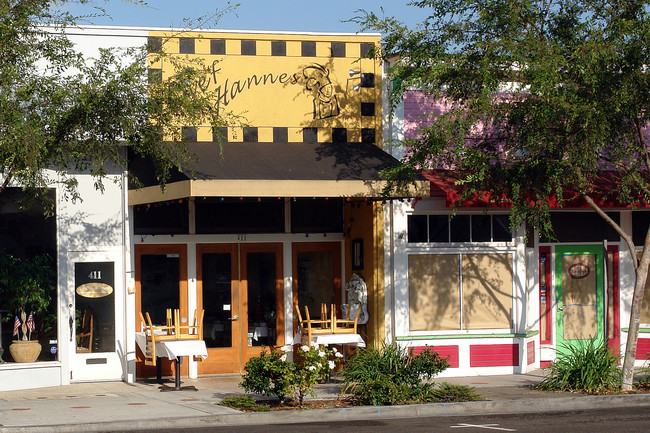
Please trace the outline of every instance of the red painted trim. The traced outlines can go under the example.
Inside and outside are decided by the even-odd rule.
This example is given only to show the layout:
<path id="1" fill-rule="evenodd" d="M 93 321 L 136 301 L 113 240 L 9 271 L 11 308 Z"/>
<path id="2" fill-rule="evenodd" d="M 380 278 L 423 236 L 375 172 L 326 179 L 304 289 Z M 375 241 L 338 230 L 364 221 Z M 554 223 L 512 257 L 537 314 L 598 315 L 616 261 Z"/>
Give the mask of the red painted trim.
<path id="1" fill-rule="evenodd" d="M 533 364 L 535 361 L 535 342 L 530 340 L 527 344 L 527 365 Z"/>
<path id="2" fill-rule="evenodd" d="M 650 356 L 650 339 L 646 338 L 639 338 L 637 342 L 637 344 L 636 359 L 640 360 L 644 360 L 649 358 Z"/>
<path id="3" fill-rule="evenodd" d="M 551 282 L 551 250 L 550 246 L 539 247 L 539 256 L 540 260 L 538 274 L 540 277 L 542 273 L 542 267 L 541 260 L 542 254 L 546 254 L 545 280 L 546 278 L 546 306 L 542 308 L 542 296 L 541 285 L 539 285 L 539 291 L 540 323 L 543 316 L 547 317 L 546 330 L 546 339 L 541 340 L 541 331 L 540 334 L 540 344 L 548 344 L 552 343 L 552 325 L 551 302 L 552 285 Z"/>
<path id="4" fill-rule="evenodd" d="M 552 361 L 540 361 L 540 368 L 550 367 L 552 365 Z"/>
<path id="5" fill-rule="evenodd" d="M 644 360 L 649 358 L 650 356 L 650 339 L 644 338 L 639 338 L 637 342 L 637 344 L 636 359 L 640 360 Z"/>
<path id="6" fill-rule="evenodd" d="M 605 194 L 615 188 L 620 181 L 619 175 L 615 172 L 605 170 L 600 172 L 593 181 L 593 191 L 590 196 L 600 208 L 629 208 L 636 207 L 649 208 L 650 204 L 643 201 L 643 197 L 639 197 L 639 201 L 632 203 L 622 203 L 617 201 L 614 195 Z M 453 171 L 438 169 L 422 170 L 421 174 L 430 182 L 430 193 L 432 197 L 446 197 L 446 207 L 453 207 L 461 196 L 461 188 L 456 183 L 457 178 Z M 513 206 L 504 196 L 500 197 L 492 196 L 488 191 L 475 193 L 460 202 L 461 207 L 477 207 L 508 208 Z M 568 188 L 564 190 L 562 200 L 553 195 L 547 196 L 547 202 L 550 208 L 590 208 L 589 204 L 574 189 Z M 533 201 L 529 200 L 531 205 L 536 205 Z M 605 193 L 596 192 L 601 191 Z"/>
<path id="7" fill-rule="evenodd" d="M 482 367 L 505 366 L 519 366 L 519 344 L 496 344 L 492 345 L 470 345 L 470 367 Z"/>
<path id="8" fill-rule="evenodd" d="M 436 352 L 443 358 L 447 357 L 451 368 L 459 368 L 459 349 L 457 345 L 449 345 L 447 346 L 419 346 L 411 348 L 411 353 L 416 355 L 420 352 L 427 347 L 430 347 Z"/>
<path id="9" fill-rule="evenodd" d="M 612 257 L 613 297 L 608 301 L 612 303 L 614 307 L 613 316 L 613 338 L 608 339 L 608 346 L 616 355 L 620 354 L 620 299 L 619 276 L 619 255 L 618 246 L 608 246 L 607 249 L 608 253 L 612 253 Z M 609 325 L 609 307 L 606 312 L 606 324 Z"/>

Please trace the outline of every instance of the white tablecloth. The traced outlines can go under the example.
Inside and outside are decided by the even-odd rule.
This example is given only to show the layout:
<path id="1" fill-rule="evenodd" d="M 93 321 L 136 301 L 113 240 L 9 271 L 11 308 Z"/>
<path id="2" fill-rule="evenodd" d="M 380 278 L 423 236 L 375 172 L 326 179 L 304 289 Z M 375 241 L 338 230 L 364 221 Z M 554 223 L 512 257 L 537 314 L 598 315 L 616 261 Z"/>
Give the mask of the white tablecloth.
<path id="1" fill-rule="evenodd" d="M 202 356 L 204 359 L 208 357 L 207 348 L 204 340 L 168 340 L 166 341 L 156 341 L 156 357 L 166 357 L 173 360 L 178 357 L 191 356 Z M 136 342 L 144 354 L 145 351 L 146 337 L 144 332 L 136 332 Z"/>
<path id="2" fill-rule="evenodd" d="M 312 335 L 312 341 L 320 345 L 342 345 L 347 344 L 354 345 L 360 347 L 367 347 L 364 341 L 359 334 L 353 334 L 349 333 L 347 334 L 318 334 Z M 301 337 L 299 333 L 294 336 L 294 344 L 299 344 L 301 341 Z"/>

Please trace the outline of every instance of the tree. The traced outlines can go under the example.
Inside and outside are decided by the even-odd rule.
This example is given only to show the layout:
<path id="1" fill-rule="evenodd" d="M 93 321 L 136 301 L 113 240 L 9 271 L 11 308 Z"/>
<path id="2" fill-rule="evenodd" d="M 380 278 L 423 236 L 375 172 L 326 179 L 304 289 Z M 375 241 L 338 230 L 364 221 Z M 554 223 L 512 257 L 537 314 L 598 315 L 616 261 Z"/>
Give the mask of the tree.
<path id="1" fill-rule="evenodd" d="M 492 203 L 504 202 L 511 206 L 511 225 L 515 227 L 525 221 L 547 236 L 552 236 L 548 198 L 555 197 L 562 205 L 577 197 L 585 201 L 616 230 L 625 241 L 633 259 L 636 276 L 624 365 L 623 388 L 631 389 L 641 306 L 650 260 L 650 230 L 646 234 L 642 254 L 638 256 L 631 236 L 602 210 L 599 200 L 609 198 L 631 207 L 650 204 L 650 155 L 648 150 L 650 110 L 650 31 L 649 2 L 640 0 L 612 0 L 601 2 L 570 0 L 424 0 L 409 3 L 425 10 L 428 17 L 415 28 L 409 28 L 393 18 L 384 18 L 362 10 L 354 20 L 365 28 L 384 32 L 381 56 L 392 63 L 387 72 L 393 81 L 391 100 L 396 103 L 408 88 L 421 89 L 446 105 L 445 113 L 434 118 L 418 139 L 404 142 L 409 152 L 392 176 L 396 183 L 407 181 L 413 173 L 425 168 L 445 168 L 452 172 L 459 191 L 459 202 L 479 194 Z M 612 188 L 603 189 L 597 179 L 608 178 Z"/>
<path id="2" fill-rule="evenodd" d="M 206 125 L 225 126 L 225 115 L 218 112 L 212 93 L 204 90 L 199 86 L 207 70 L 200 60 L 176 59 L 161 52 L 152 54 L 146 47 L 126 50 L 102 49 L 97 59 L 85 59 L 66 36 L 66 30 L 80 19 L 66 12 L 64 7 L 68 0 L 9 0 L 0 3 L 0 194 L 10 185 L 22 186 L 28 197 L 45 198 L 45 189 L 57 183 L 64 189 L 67 197 L 78 198 L 77 181 L 70 173 L 89 172 L 96 180 L 96 189 L 103 190 L 102 181 L 111 170 L 124 168 L 126 163 L 125 147 L 130 148 L 134 154 L 152 159 L 156 168 L 157 179 L 163 187 L 174 170 L 191 167 L 194 159 L 183 140 L 180 126 Z M 175 73 L 163 80 L 148 76 L 148 66 L 163 57 L 174 66 Z M 212 16 L 218 19 L 225 11 L 217 12 Z M 48 175 L 47 169 L 55 170 L 56 176 Z M 235 8 L 228 3 L 225 13 Z"/>

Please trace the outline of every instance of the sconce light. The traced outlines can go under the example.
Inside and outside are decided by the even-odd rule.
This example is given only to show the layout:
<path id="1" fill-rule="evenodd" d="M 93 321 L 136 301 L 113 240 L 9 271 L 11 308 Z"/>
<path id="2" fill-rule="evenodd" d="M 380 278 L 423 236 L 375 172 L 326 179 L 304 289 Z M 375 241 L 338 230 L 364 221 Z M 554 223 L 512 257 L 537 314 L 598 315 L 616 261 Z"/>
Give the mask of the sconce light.
<path id="1" fill-rule="evenodd" d="M 359 71 L 355 71 L 352 69 L 349 70 L 349 75 L 352 77 L 353 76 L 361 73 L 360 69 Z"/>
<path id="2" fill-rule="evenodd" d="M 353 90 L 358 92 L 360 88 L 360 85 L 358 84 L 353 86 Z"/>

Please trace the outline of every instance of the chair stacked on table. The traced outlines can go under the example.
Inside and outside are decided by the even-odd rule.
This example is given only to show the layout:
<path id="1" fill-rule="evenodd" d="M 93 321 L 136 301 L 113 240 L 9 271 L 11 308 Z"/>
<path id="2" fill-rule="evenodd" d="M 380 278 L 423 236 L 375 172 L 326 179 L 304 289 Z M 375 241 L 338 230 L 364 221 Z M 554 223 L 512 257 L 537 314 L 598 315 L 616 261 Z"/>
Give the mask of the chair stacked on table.
<path id="1" fill-rule="evenodd" d="M 203 323 L 204 309 L 199 309 L 195 310 L 193 321 L 185 325 L 181 324 L 180 317 L 180 313 L 178 309 L 167 309 L 166 314 L 166 324 L 153 326 L 149 313 L 145 312 L 144 317 L 141 311 L 139 313 L 142 323 L 146 341 L 144 353 L 144 361 L 145 365 L 156 366 L 157 359 L 155 346 L 156 342 L 165 341 L 192 340 L 203 340 Z"/>
<path id="2" fill-rule="evenodd" d="M 337 318 L 336 312 L 338 310 L 334 304 L 331 305 L 329 315 L 326 303 L 321 303 L 321 314 L 320 319 L 312 319 L 308 307 L 304 305 L 305 317 L 304 321 L 297 302 L 294 306 L 298 318 L 302 344 L 307 344 L 312 341 L 312 336 L 323 334 L 357 334 L 357 323 L 360 311 L 358 308 L 354 318 Z"/>

